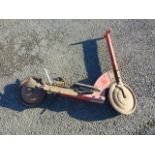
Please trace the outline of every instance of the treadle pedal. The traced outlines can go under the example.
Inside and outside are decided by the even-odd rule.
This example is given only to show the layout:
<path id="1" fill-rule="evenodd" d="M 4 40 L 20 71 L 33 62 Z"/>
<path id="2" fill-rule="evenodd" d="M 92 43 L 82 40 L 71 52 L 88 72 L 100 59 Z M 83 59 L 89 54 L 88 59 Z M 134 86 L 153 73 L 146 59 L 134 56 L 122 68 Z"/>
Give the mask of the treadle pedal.
<path id="1" fill-rule="evenodd" d="M 81 90 L 74 88 L 74 89 L 79 95 L 86 94 L 91 94 L 95 91 L 91 90 Z"/>
<path id="2" fill-rule="evenodd" d="M 97 88 L 93 86 L 81 83 L 76 83 L 72 86 L 74 87 L 78 86 L 80 88 L 84 88 L 82 89 L 86 88 L 85 89 L 99 92 L 101 91 Z"/>

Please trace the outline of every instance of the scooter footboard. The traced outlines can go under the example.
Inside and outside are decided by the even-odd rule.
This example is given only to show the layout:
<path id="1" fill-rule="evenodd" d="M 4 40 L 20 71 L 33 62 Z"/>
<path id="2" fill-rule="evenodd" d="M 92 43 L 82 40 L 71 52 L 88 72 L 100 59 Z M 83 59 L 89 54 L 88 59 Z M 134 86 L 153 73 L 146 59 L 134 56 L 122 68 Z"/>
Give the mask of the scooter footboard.
<path id="1" fill-rule="evenodd" d="M 78 95 L 76 98 L 87 101 L 100 103 L 104 103 L 105 99 L 106 99 L 105 94 L 106 89 L 114 82 L 115 82 L 115 80 L 114 75 L 112 70 L 109 71 L 101 75 L 97 80 L 94 85 L 94 87 L 99 89 L 101 91 L 99 92 L 94 91 L 92 94 L 88 94 Z"/>

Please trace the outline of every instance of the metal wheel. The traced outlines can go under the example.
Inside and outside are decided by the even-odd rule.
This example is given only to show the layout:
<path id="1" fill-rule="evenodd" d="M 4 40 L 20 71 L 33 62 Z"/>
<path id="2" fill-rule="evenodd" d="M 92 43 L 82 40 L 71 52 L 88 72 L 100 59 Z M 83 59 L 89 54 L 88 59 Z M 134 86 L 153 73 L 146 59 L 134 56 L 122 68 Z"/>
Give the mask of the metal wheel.
<path id="1" fill-rule="evenodd" d="M 110 87 L 109 94 L 109 98 L 110 102 L 114 109 L 120 113 L 127 115 L 133 113 L 135 111 L 136 107 L 136 98 L 133 91 L 131 89 L 128 85 L 124 84 L 120 87 L 117 83 L 113 83 Z"/>
<path id="2" fill-rule="evenodd" d="M 42 84 L 42 83 L 41 79 L 35 77 L 32 77 L 28 78 L 22 81 L 20 87 L 20 94 L 23 101 L 23 105 L 24 104 L 27 106 L 32 107 L 36 106 L 43 101 L 43 100 L 45 96 L 45 91 L 43 89 L 39 88 L 38 88 L 34 85 L 38 84 Z"/>

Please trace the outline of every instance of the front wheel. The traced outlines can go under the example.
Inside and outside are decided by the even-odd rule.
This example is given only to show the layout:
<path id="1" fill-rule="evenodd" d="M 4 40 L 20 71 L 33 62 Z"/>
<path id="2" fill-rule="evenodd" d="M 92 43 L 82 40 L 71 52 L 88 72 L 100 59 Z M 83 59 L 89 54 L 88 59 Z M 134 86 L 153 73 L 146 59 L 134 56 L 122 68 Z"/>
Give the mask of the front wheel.
<path id="1" fill-rule="evenodd" d="M 109 95 L 108 93 L 110 102 L 114 109 L 120 113 L 127 115 L 133 113 L 135 111 L 136 107 L 136 98 L 133 91 L 132 90 L 128 85 L 124 84 L 122 85 L 124 86 L 119 86 L 119 84 L 117 84 L 116 82 L 114 83 L 110 86 Z"/>
<path id="2" fill-rule="evenodd" d="M 41 103 L 45 97 L 45 93 L 46 94 L 44 90 L 40 88 L 35 87 L 36 82 L 37 83 L 42 84 L 42 80 L 38 78 L 34 77 L 29 77 L 31 78 L 28 78 L 22 81 L 20 87 L 20 95 L 23 102 L 24 105 L 25 103 L 25 105 L 30 107 L 34 107 Z"/>

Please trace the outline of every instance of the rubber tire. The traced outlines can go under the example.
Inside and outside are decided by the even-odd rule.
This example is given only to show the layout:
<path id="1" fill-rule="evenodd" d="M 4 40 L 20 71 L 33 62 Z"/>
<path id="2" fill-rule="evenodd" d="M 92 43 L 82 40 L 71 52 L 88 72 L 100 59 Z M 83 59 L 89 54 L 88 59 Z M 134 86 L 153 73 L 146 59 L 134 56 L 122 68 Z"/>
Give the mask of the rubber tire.
<path id="1" fill-rule="evenodd" d="M 123 110 L 119 109 L 115 103 L 113 99 L 113 95 L 114 87 L 113 89 L 114 85 L 117 85 L 115 81 L 114 83 L 112 83 L 109 89 L 108 95 L 110 103 L 115 110 L 120 113 L 126 115 L 128 115 L 132 113 L 136 110 L 137 102 L 135 95 L 132 89 L 126 84 L 124 84 L 124 88 L 125 87 L 130 91 L 132 96 L 134 100 L 134 106 L 132 110 L 127 112 L 123 112 Z"/>

